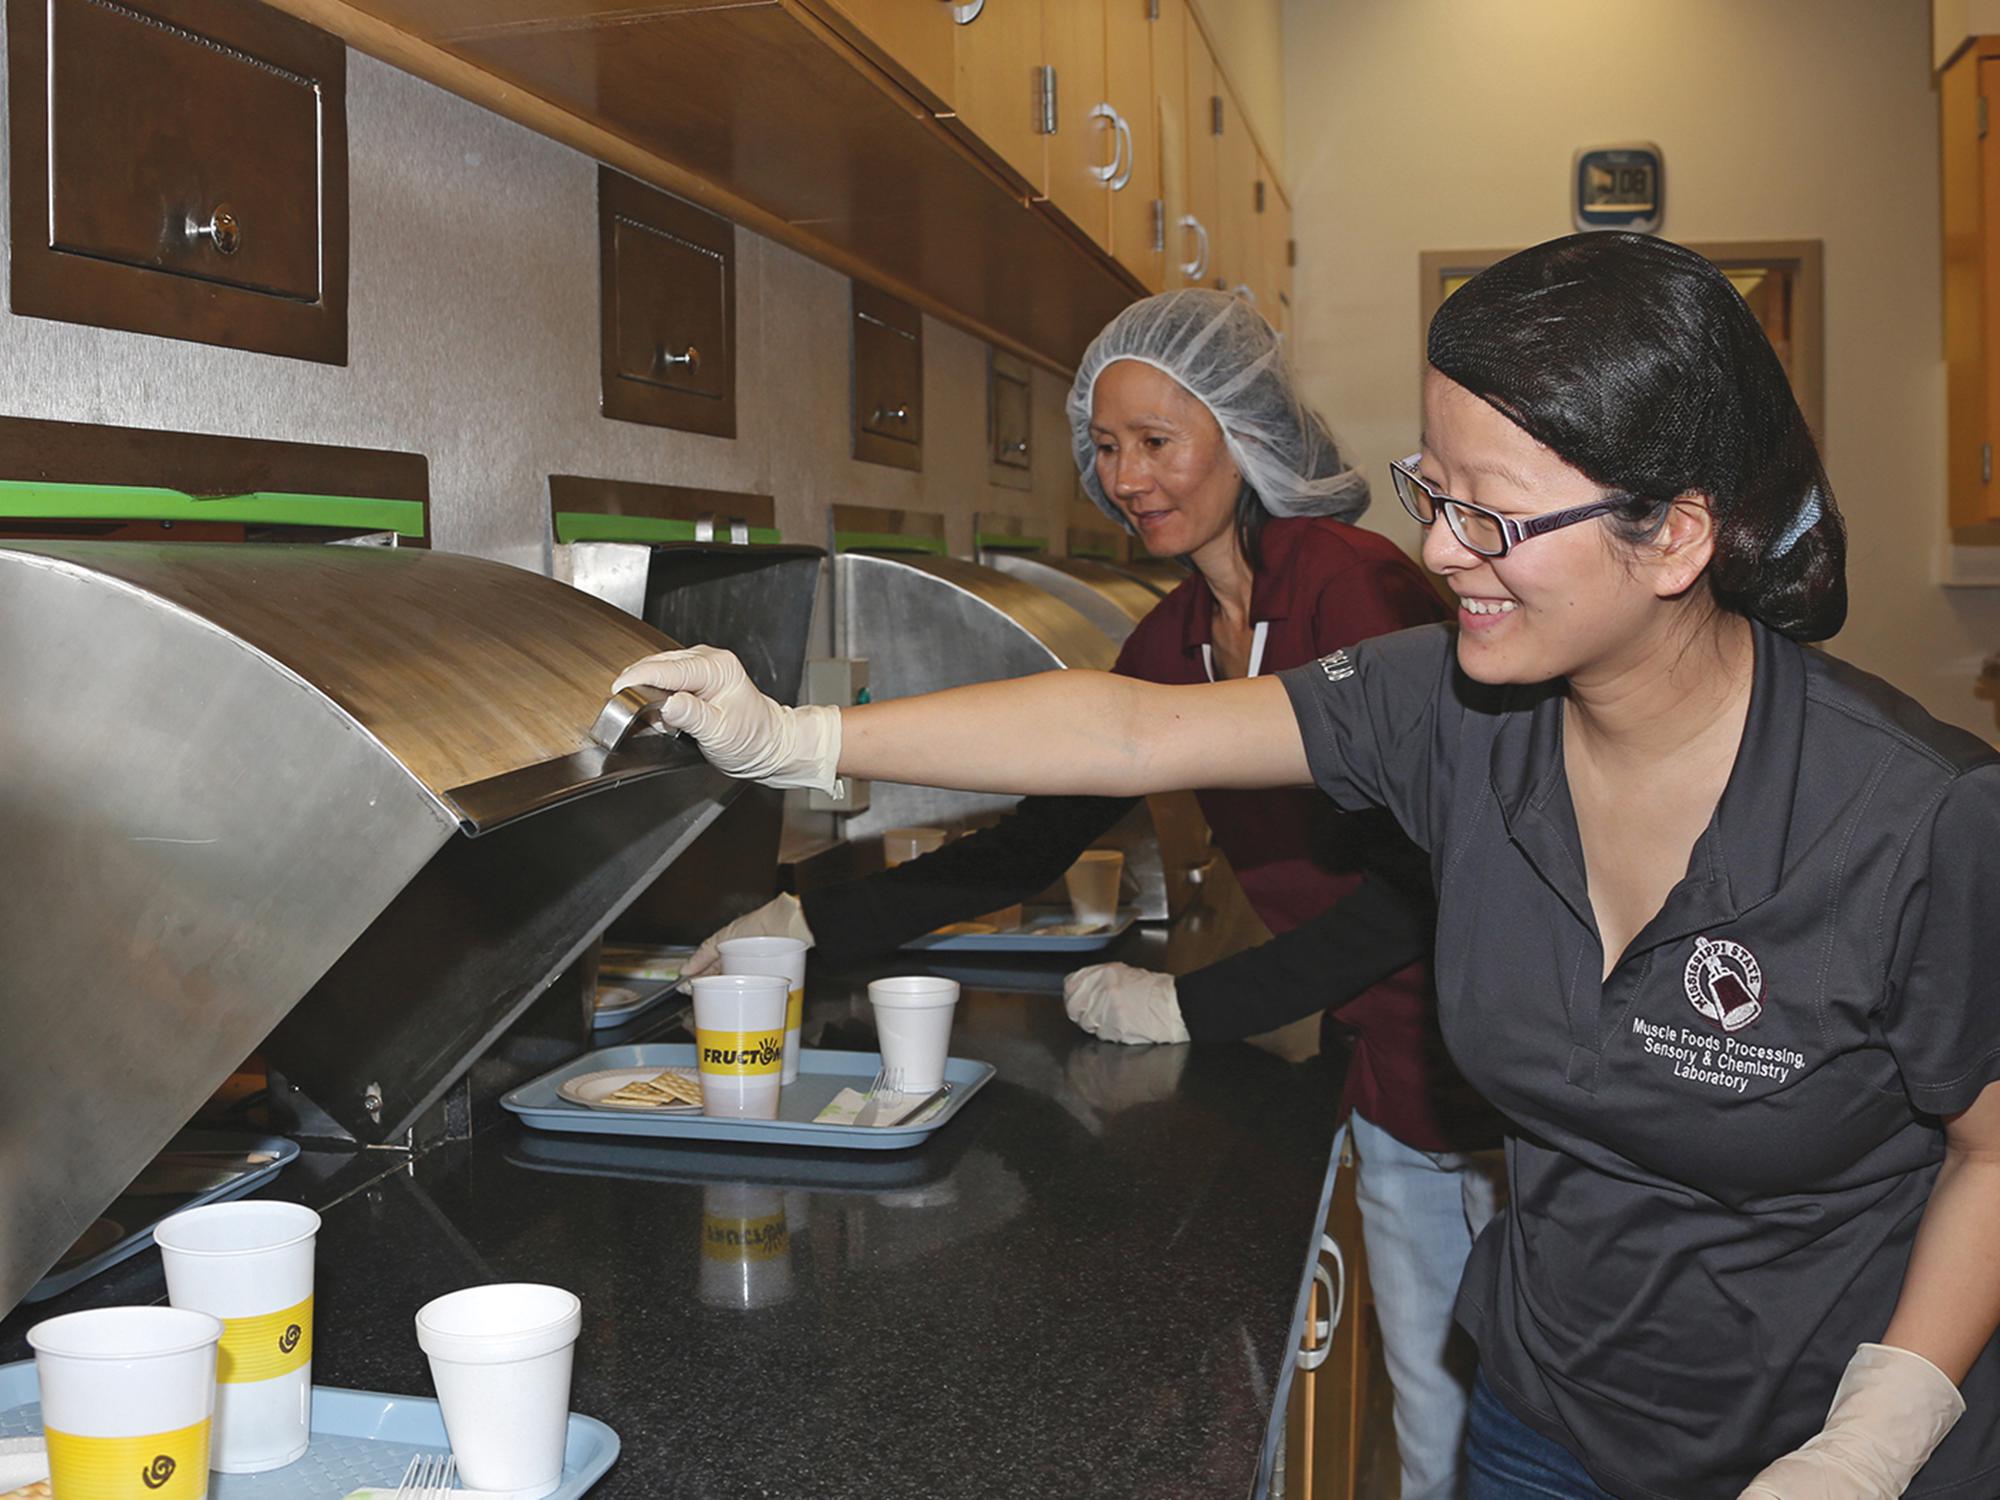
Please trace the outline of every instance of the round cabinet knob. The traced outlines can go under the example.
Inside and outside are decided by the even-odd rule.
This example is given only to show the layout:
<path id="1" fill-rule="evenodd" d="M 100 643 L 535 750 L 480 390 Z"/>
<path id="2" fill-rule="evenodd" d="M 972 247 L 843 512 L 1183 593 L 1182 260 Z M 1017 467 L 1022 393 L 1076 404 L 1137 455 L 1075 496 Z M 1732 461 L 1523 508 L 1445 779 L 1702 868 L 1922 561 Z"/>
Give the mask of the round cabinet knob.
<path id="1" fill-rule="evenodd" d="M 701 357 L 699 349 L 691 345 L 677 354 L 669 354 L 663 345 L 656 349 L 655 368 L 663 371 L 678 368 L 684 368 L 691 373 L 698 372 L 701 366 Z"/>
<path id="2" fill-rule="evenodd" d="M 219 204 L 212 212 L 207 222 L 193 226 L 193 238 L 207 239 L 218 252 L 226 256 L 237 253 L 242 243 L 242 229 L 229 204 Z"/>
<path id="3" fill-rule="evenodd" d="M 898 405 L 891 407 L 878 407 L 875 412 L 873 420 L 878 423 L 887 420 L 891 420 L 901 423 L 907 422 L 910 416 L 909 409 L 905 406 Z"/>

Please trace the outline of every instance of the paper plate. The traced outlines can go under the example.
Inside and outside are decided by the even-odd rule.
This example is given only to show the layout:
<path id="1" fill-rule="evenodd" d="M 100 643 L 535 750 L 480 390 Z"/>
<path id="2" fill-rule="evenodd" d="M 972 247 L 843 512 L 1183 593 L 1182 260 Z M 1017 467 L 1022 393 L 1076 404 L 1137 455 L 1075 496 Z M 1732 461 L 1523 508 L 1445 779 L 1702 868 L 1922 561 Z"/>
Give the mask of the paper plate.
<path id="1" fill-rule="evenodd" d="M 701 1111 L 701 1104 L 670 1104 L 653 1106 L 606 1102 L 605 1097 L 630 1083 L 655 1077 L 664 1070 L 659 1067 L 610 1069 L 591 1072 L 563 1081 L 557 1091 L 563 1099 L 592 1108 L 625 1113 L 652 1115 Z"/>

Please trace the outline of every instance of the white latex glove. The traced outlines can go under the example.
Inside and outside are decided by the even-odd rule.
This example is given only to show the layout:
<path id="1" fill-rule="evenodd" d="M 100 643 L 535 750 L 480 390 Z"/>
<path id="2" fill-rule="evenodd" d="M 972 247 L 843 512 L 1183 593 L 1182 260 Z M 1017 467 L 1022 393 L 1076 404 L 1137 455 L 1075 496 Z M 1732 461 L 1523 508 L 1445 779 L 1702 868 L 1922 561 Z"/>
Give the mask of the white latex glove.
<path id="1" fill-rule="evenodd" d="M 732 653 L 704 645 L 646 657 L 619 674 L 612 691 L 643 683 L 671 693 L 658 710 L 661 723 L 692 736 L 710 762 L 731 775 L 776 787 L 803 786 L 833 792 L 841 740 L 839 709 L 831 706 L 785 707 L 757 691 Z"/>
<path id="2" fill-rule="evenodd" d="M 1079 1027 L 1106 1040 L 1127 1043 L 1183 1043 L 1190 1040 L 1179 1010 L 1173 977 L 1114 962 L 1085 968 L 1066 975 L 1064 987 L 1066 1013 Z"/>
<path id="3" fill-rule="evenodd" d="M 734 938 L 773 936 L 795 938 L 811 946 L 815 940 L 797 897 L 787 893 L 728 923 L 706 938 L 695 950 L 680 972 L 683 982 L 715 970 L 720 961 L 719 944 Z"/>
<path id="4" fill-rule="evenodd" d="M 1924 1357 L 1907 1350 L 1879 1344 L 1862 1344 L 1850 1361 L 1837 1388 L 1825 1425 L 1808 1443 L 1770 1464 L 1749 1483 L 1739 1500 L 1896 1500 L 1966 1409 L 1956 1385 Z"/>

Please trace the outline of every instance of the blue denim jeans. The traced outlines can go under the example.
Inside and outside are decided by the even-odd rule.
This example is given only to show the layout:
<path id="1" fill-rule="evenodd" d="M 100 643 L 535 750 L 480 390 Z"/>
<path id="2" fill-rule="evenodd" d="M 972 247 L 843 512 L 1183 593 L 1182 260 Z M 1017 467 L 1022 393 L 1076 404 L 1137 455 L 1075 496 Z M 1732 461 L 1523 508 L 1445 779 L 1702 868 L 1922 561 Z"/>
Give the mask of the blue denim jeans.
<path id="1" fill-rule="evenodd" d="M 1464 1482 L 1461 1461 L 1476 1355 L 1468 1337 L 1453 1324 L 1453 1306 L 1473 1239 L 1496 1212 L 1505 1195 L 1500 1151 L 1456 1154 L 1427 1152 L 1408 1146 L 1356 1113 L 1348 1122 L 1356 1158 L 1356 1188 L 1372 1289 L 1392 1388 L 1403 1500 L 1459 1500 Z"/>
<path id="2" fill-rule="evenodd" d="M 1469 1416 L 1466 1455 L 1468 1477 L 1466 1500 L 1615 1500 L 1592 1480 L 1580 1461 L 1566 1449 L 1523 1423 L 1495 1395 L 1481 1373 L 1476 1377 Z"/>

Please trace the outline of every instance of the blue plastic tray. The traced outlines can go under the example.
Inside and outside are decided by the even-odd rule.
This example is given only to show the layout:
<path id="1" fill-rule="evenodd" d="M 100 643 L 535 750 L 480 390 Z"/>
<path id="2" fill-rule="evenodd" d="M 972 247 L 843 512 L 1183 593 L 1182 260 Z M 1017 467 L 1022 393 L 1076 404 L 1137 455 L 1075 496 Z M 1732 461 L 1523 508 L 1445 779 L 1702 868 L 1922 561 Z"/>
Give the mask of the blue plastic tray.
<path id="1" fill-rule="evenodd" d="M 947 1123 L 996 1072 L 990 1063 L 948 1058 L 943 1077 L 954 1089 L 942 1110 L 919 1126 L 859 1127 L 816 1123 L 814 1117 L 846 1086 L 865 1092 L 880 1065 L 879 1053 L 803 1048 L 796 1082 L 783 1088 L 777 1120 L 714 1118 L 691 1112 L 644 1114 L 591 1109 L 562 1099 L 557 1089 L 571 1077 L 604 1069 L 696 1067 L 695 1044 L 652 1043 L 608 1048 L 589 1053 L 504 1095 L 500 1103 L 534 1128 L 563 1132 L 881 1150 L 913 1146 Z"/>
<path id="2" fill-rule="evenodd" d="M 445 1452 L 448 1446 L 440 1410 L 434 1399 L 314 1386 L 311 1446 L 302 1458 L 285 1468 L 252 1475 L 211 1474 L 209 1493 L 213 1500 L 335 1500 L 365 1486 L 394 1490 L 415 1452 Z M 618 1457 L 620 1439 L 607 1425 L 574 1412 L 569 1417 L 562 1481 L 549 1500 L 575 1500 L 586 1493 Z M 30 1360 L 0 1366 L 0 1438 L 35 1436 L 42 1431 L 35 1363 Z"/>
<path id="3" fill-rule="evenodd" d="M 128 1227 L 128 1233 L 106 1249 L 73 1266 L 46 1275 L 25 1293 L 24 1302 L 38 1302 L 52 1298 L 153 1245 L 153 1226 L 167 1215 L 200 1205 L 240 1198 L 269 1180 L 300 1154 L 300 1146 L 287 1138 L 234 1132 L 191 1129 L 178 1132 L 161 1152 L 240 1151 L 246 1153 L 272 1152 L 276 1159 L 222 1185 L 163 1207 L 155 1202 L 142 1223 L 132 1224 L 129 1216 L 117 1212 L 121 1202 L 145 1209 L 147 1199 L 120 1197 L 102 1215 Z"/>
<path id="4" fill-rule="evenodd" d="M 614 979 L 600 983 L 635 991 L 639 998 L 625 1004 L 593 1007 L 592 1030 L 605 1030 L 624 1025 L 649 1012 L 675 994 L 678 980 Z"/>
<path id="5" fill-rule="evenodd" d="M 1133 908 L 1123 908 L 1108 927 L 1088 934 L 1052 934 L 1043 929 L 1071 924 L 1075 918 L 1067 909 L 1046 910 L 1028 917 L 1018 929 L 988 933 L 927 934 L 901 944 L 902 950 L 932 953 L 976 954 L 1076 953 L 1101 951 L 1127 933 L 1137 916 Z"/>

